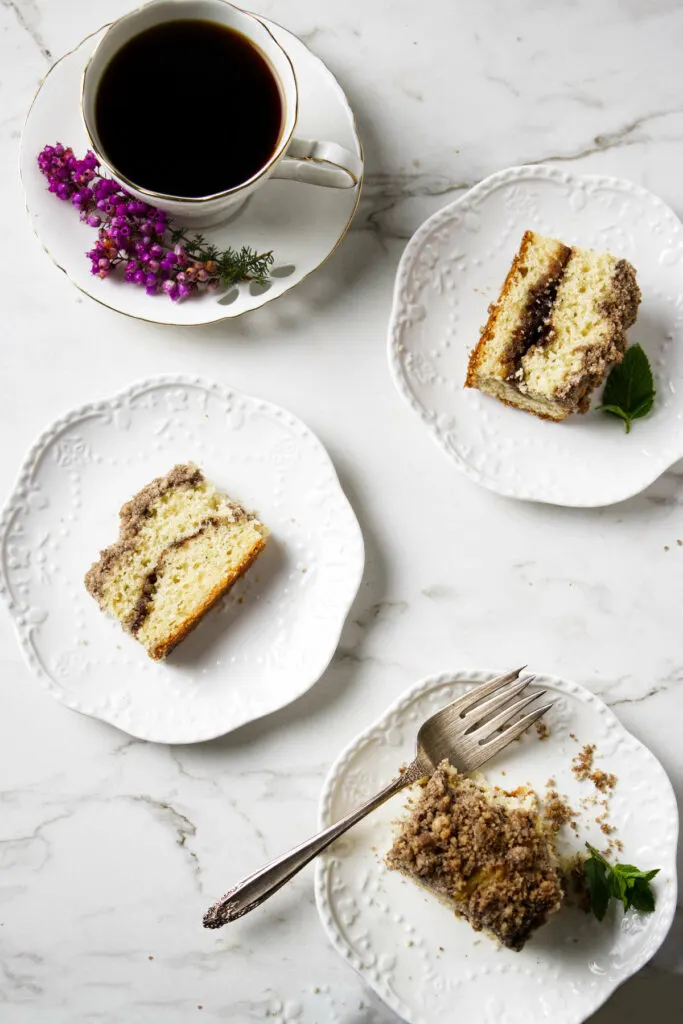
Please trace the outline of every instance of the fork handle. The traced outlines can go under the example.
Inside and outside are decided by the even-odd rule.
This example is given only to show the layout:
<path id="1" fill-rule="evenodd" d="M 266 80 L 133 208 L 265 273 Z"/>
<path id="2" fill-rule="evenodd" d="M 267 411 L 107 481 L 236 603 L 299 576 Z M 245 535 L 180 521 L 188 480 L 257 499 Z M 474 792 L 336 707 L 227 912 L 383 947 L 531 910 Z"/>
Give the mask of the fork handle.
<path id="1" fill-rule="evenodd" d="M 425 774 L 414 761 L 407 769 L 374 797 L 336 823 L 325 829 L 240 882 L 206 912 L 203 922 L 205 928 L 218 928 L 245 915 L 263 903 L 293 877 L 314 858 L 354 825 L 393 796 Z"/>

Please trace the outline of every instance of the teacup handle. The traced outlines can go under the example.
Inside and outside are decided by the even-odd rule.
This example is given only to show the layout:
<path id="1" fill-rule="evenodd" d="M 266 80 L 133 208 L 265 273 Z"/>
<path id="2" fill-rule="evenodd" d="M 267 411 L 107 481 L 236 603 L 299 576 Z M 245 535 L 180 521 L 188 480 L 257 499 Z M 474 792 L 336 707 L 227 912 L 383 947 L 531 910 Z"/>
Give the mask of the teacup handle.
<path id="1" fill-rule="evenodd" d="M 289 179 L 316 185 L 342 189 L 355 187 L 361 180 L 363 166 L 360 157 L 351 151 L 333 142 L 293 139 L 288 146 L 285 156 L 279 161 L 272 174 L 273 178 Z"/>

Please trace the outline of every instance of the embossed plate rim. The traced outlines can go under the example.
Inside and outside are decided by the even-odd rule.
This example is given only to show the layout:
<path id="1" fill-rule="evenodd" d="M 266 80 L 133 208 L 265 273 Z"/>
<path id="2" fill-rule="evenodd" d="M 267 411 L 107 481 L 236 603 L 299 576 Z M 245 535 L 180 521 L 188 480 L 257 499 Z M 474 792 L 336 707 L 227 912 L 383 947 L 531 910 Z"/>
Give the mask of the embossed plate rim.
<path id="1" fill-rule="evenodd" d="M 678 810 L 673 787 L 662 765 L 646 745 L 631 733 L 601 698 L 582 685 L 553 675 L 539 673 L 536 678 L 539 685 L 552 689 L 586 705 L 635 748 L 660 776 L 657 799 L 667 811 L 669 847 L 663 854 L 659 866 L 669 875 L 669 882 L 658 896 L 657 915 L 650 928 L 649 943 L 638 960 L 633 960 L 622 977 L 608 978 L 603 990 L 596 990 L 599 998 L 590 1008 L 572 1012 L 571 999 L 567 999 L 567 1014 L 555 1019 L 556 1024 L 581 1024 L 601 1006 L 617 988 L 650 960 L 667 936 L 675 915 L 677 903 L 677 881 L 676 858 L 678 827 Z M 350 765 L 361 750 L 375 740 L 382 741 L 392 720 L 408 711 L 415 702 L 449 684 L 460 683 L 479 684 L 501 673 L 487 670 L 461 670 L 428 675 L 410 687 L 369 726 L 348 743 L 330 768 L 321 793 L 319 808 L 319 824 L 322 829 L 332 823 L 332 805 L 338 785 L 343 784 Z M 372 969 L 365 968 L 336 922 L 334 902 L 330 897 L 328 883 L 335 852 L 333 846 L 328 853 L 321 855 L 316 864 L 315 883 L 316 904 L 324 930 L 336 950 L 391 1009 L 410 1024 L 460 1024 L 457 1007 L 452 1016 L 426 1016 L 418 1008 L 405 1005 Z M 395 950 L 373 949 L 372 953 L 392 955 Z M 478 940 L 472 931 L 472 941 L 491 942 L 487 939 Z M 432 901 L 434 908 L 441 909 L 437 901 Z M 535 1007 L 529 1006 L 530 1015 Z"/>
<path id="2" fill-rule="evenodd" d="M 343 627 L 360 585 L 364 570 L 364 541 L 356 515 L 342 487 L 330 456 L 320 439 L 301 419 L 282 407 L 228 385 L 193 374 L 163 374 L 135 381 L 109 397 L 82 404 L 58 417 L 42 431 L 30 447 L 0 513 L 0 596 L 8 609 L 24 660 L 43 688 L 54 698 L 71 709 L 106 722 L 138 738 L 154 742 L 175 743 L 201 742 L 221 736 L 253 720 L 275 712 L 298 698 L 314 685 L 328 666 L 336 650 Z M 271 702 L 260 707 L 257 712 L 226 723 L 212 719 L 204 723 L 204 728 L 190 734 L 160 734 L 144 722 L 123 724 L 118 715 L 92 711 L 84 706 L 82 700 L 71 698 L 34 656 L 30 641 L 32 625 L 21 614 L 28 609 L 16 606 L 6 569 L 8 540 L 15 517 L 21 513 L 27 489 L 42 458 L 66 428 L 89 417 L 114 412 L 122 404 L 149 391 L 179 386 L 198 389 L 225 398 L 237 398 L 280 420 L 295 431 L 299 439 L 314 451 L 325 471 L 333 495 L 345 519 L 347 533 L 354 549 L 344 581 L 345 598 L 330 620 L 330 643 L 321 654 L 319 663 L 309 672 L 291 672 L 297 684 L 281 699 L 282 690 L 275 690 Z M 140 658 L 147 659 L 144 651 L 140 647 Z M 221 424 L 220 429 L 231 429 Z"/>
<path id="3" fill-rule="evenodd" d="M 614 176 L 597 174 L 574 174 L 549 165 L 517 165 L 498 171 L 484 179 L 426 219 L 410 238 L 402 254 L 396 274 L 388 332 L 388 361 L 395 388 L 424 425 L 432 439 L 446 455 L 470 480 L 502 496 L 523 500 L 574 507 L 600 507 L 625 500 L 647 488 L 683 456 L 683 442 L 677 450 L 659 458 L 653 455 L 648 472 L 620 487 L 616 485 L 611 491 L 604 489 L 597 495 L 587 492 L 565 495 L 559 500 L 541 486 L 522 483 L 514 487 L 485 473 L 474 466 L 448 443 L 439 428 L 435 411 L 430 411 L 416 396 L 407 381 L 400 357 L 403 327 L 399 317 L 417 260 L 425 243 L 438 228 L 452 219 L 454 211 L 483 199 L 505 184 L 523 184 L 529 180 L 544 180 L 567 186 L 588 186 L 607 188 L 623 192 L 657 208 L 662 217 L 669 220 L 674 234 L 681 236 L 683 224 L 671 207 L 653 192 L 631 181 Z M 679 402 L 678 415 L 683 417 L 683 407 Z"/>

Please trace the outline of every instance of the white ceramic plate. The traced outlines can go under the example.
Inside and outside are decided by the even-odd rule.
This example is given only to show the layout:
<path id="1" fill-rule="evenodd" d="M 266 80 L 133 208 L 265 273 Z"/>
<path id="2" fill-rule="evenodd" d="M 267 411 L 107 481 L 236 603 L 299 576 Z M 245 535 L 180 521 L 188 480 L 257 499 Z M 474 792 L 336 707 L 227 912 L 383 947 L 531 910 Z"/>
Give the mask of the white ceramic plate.
<path id="1" fill-rule="evenodd" d="M 395 385 L 451 460 L 472 480 L 505 496 L 571 506 L 598 506 L 620 501 L 642 490 L 683 455 L 683 227 L 674 213 L 656 196 L 629 182 L 598 176 L 576 176 L 547 167 L 516 167 L 497 173 L 427 220 L 408 243 L 398 270 L 389 333 L 389 359 Z M 496 298 L 526 228 L 573 244 L 609 251 L 634 263 L 643 295 L 637 323 L 628 333 L 629 343 L 640 343 L 649 355 L 658 391 L 654 411 L 647 419 L 637 421 L 628 437 L 619 419 L 594 410 L 559 423 L 546 422 L 463 387 L 469 355 L 487 318 L 487 307 Z"/>
<path id="2" fill-rule="evenodd" d="M 108 722 L 139 738 L 168 743 L 186 743 L 209 739 L 284 706 L 310 688 L 328 665 L 362 576 L 364 557 L 360 528 L 323 446 L 302 422 L 284 410 L 226 387 L 187 377 L 164 377 L 135 385 L 112 399 L 75 409 L 50 427 L 31 449 L 0 521 L 0 588 L 7 599 L 23 653 L 35 675 L 53 696 L 72 709 Z M 119 506 L 149 480 L 184 461 L 195 461 L 213 482 L 260 515 L 272 532 L 266 549 L 246 575 L 165 662 L 153 663 L 138 643 L 101 612 L 83 585 L 83 576 L 101 548 L 117 539 Z"/>
<path id="3" fill-rule="evenodd" d="M 269 180 L 226 225 L 202 230 L 208 240 L 220 247 L 248 245 L 261 251 L 272 250 L 276 259 L 271 280 L 265 287 L 244 283 L 223 293 L 206 294 L 180 303 L 173 303 L 164 295 L 148 297 L 143 289 L 124 283 L 114 275 L 103 281 L 91 275 L 85 251 L 91 247 L 95 232 L 80 222 L 71 204 L 61 202 L 49 193 L 35 160 L 44 146 L 58 141 L 71 146 L 79 157 L 88 148 L 79 108 L 81 76 L 92 51 L 105 30 L 106 25 L 55 64 L 42 83 L 29 112 L 22 137 L 20 165 L 29 216 L 39 240 L 50 257 L 81 290 L 104 305 L 136 318 L 160 323 L 190 325 L 216 322 L 255 309 L 287 292 L 322 264 L 345 235 L 358 203 L 360 187 L 344 190 L 306 185 L 297 182 Z M 331 140 L 362 156 L 362 150 L 351 109 L 338 82 L 322 62 L 293 34 L 266 19 L 262 19 L 293 60 L 299 88 L 298 137 Z M 229 109 L 224 113 L 229 131 Z"/>
<path id="4" fill-rule="evenodd" d="M 528 782 L 542 795 L 550 776 L 576 810 L 581 798 L 597 794 L 592 782 L 578 782 L 571 772 L 571 759 L 585 742 L 597 744 L 597 767 L 616 773 L 618 780 L 610 802 L 609 819 L 625 847 L 620 860 L 662 870 L 655 880 L 656 912 L 647 916 L 613 907 L 602 923 L 577 910 L 564 909 L 535 934 L 519 954 L 475 933 L 448 909 L 397 873 L 387 871 L 382 860 L 393 842 L 393 823 L 402 812 L 406 796 L 395 798 L 356 827 L 317 863 L 316 898 L 323 924 L 333 944 L 391 1008 L 411 1024 L 462 1024 L 463 1020 L 492 1024 L 525 1024 L 545 1020 L 560 1024 L 578 1024 L 599 1008 L 613 990 L 654 955 L 671 925 L 676 905 L 677 806 L 672 787 L 661 765 L 598 698 L 579 685 L 544 676 L 537 681 L 549 690 L 555 705 L 546 717 L 552 734 L 541 742 L 534 730 L 482 770 L 489 781 L 507 790 Z M 394 776 L 399 766 L 413 758 L 416 733 L 423 720 L 470 687 L 493 676 L 486 672 L 460 672 L 427 678 L 414 687 L 344 751 L 327 778 L 321 802 L 321 826 L 328 825 L 374 794 Z M 581 813 L 579 837 L 563 827 L 563 852 L 582 849 L 586 839 L 603 848 L 605 840 L 594 821 L 601 808 L 588 808 Z"/>

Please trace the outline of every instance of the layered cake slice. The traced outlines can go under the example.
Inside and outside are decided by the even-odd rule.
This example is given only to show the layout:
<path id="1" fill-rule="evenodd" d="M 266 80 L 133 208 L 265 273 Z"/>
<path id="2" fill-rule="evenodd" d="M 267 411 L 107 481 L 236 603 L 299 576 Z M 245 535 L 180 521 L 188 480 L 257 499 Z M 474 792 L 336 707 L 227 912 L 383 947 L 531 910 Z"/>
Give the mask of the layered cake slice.
<path id="1" fill-rule="evenodd" d="M 102 552 L 85 577 L 86 587 L 102 608 L 119 620 L 124 629 L 139 640 L 153 659 L 162 659 L 195 627 L 202 617 L 249 567 L 266 544 L 267 530 L 256 517 L 213 487 L 194 464 L 176 465 L 166 476 L 156 478 L 121 508 L 119 540 Z"/>
<path id="2" fill-rule="evenodd" d="M 409 817 L 400 824 L 400 831 L 387 857 L 387 867 L 398 870 L 423 886 L 448 905 L 477 931 L 484 931 L 511 950 L 521 950 L 532 933 L 560 908 L 563 894 L 560 872 L 551 834 L 543 823 L 535 794 L 508 795 L 459 774 L 444 760 L 420 792 Z"/>
<path id="3" fill-rule="evenodd" d="M 575 247 L 526 231 L 497 301 L 490 307 L 490 314 L 477 345 L 470 356 L 466 384 L 509 404 L 547 419 L 561 420 L 571 413 L 588 411 L 592 391 L 603 382 L 611 365 L 622 360 L 626 345 L 625 331 L 635 322 L 641 296 L 634 268 L 626 261 L 605 253 Z"/>

